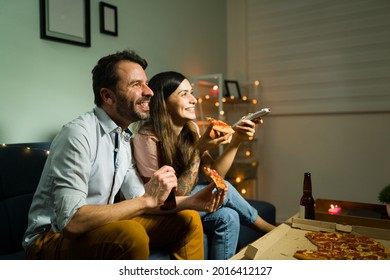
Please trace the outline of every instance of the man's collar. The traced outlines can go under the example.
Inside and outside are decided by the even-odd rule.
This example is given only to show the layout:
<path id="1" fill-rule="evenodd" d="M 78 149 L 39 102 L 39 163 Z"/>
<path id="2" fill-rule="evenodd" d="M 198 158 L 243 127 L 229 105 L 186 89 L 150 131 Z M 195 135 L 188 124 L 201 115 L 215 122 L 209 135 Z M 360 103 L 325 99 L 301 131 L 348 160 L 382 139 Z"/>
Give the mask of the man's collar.
<path id="1" fill-rule="evenodd" d="M 99 107 L 95 107 L 94 110 L 94 112 L 97 117 L 104 132 L 108 134 L 115 130 L 116 130 L 119 128 L 117 124 L 113 121 L 103 109 Z"/>
<path id="2" fill-rule="evenodd" d="M 104 132 L 108 134 L 112 132 L 116 132 L 119 134 L 121 134 L 122 130 L 108 115 L 103 109 L 99 107 L 95 107 L 94 110 L 94 112 L 97 117 Z M 128 135 L 127 137 L 130 138 L 132 134 L 132 133 L 128 127 L 125 131 Z"/>

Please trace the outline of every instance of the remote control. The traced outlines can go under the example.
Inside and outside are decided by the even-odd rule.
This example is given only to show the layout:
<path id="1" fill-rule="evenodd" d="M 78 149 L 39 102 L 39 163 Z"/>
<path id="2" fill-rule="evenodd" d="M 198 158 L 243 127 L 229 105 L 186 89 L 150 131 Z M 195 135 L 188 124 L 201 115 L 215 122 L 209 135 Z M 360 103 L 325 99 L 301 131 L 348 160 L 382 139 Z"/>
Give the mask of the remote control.
<path id="1" fill-rule="evenodd" d="M 264 108 L 256 112 L 248 114 L 248 115 L 241 119 L 239 121 L 232 125 L 233 126 L 235 126 L 239 124 L 244 120 L 252 120 L 263 116 L 266 115 L 271 112 L 270 108 Z"/>

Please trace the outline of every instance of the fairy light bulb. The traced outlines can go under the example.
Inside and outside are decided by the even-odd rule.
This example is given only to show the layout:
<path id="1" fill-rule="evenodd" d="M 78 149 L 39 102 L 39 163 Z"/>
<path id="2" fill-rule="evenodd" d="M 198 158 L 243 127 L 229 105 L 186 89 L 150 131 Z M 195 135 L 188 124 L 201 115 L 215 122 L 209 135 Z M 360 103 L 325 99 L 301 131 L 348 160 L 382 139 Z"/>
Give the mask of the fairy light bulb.
<path id="1" fill-rule="evenodd" d="M 240 183 L 242 180 L 242 178 L 238 176 L 237 176 L 235 180 L 236 183 Z"/>

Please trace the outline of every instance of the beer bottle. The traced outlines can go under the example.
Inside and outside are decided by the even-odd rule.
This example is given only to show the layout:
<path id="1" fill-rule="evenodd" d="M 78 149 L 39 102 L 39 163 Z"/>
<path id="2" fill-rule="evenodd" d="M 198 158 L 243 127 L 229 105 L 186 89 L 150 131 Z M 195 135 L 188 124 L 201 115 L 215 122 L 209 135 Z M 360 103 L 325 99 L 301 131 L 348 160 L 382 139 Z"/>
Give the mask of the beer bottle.
<path id="1" fill-rule="evenodd" d="M 160 210 L 168 210 L 176 208 L 176 196 L 175 191 L 176 193 L 176 188 L 173 188 L 167 198 L 163 205 L 160 206 Z M 166 160 L 165 155 L 163 144 L 161 141 L 158 141 L 157 144 L 157 155 L 159 167 L 160 168 L 164 165 L 166 164 Z"/>
<path id="2" fill-rule="evenodd" d="M 300 201 L 300 206 L 299 217 L 302 218 L 315 220 L 315 204 L 314 199 L 312 195 L 312 191 L 311 174 L 310 172 L 305 172 L 304 175 L 303 190 L 303 194 Z"/>

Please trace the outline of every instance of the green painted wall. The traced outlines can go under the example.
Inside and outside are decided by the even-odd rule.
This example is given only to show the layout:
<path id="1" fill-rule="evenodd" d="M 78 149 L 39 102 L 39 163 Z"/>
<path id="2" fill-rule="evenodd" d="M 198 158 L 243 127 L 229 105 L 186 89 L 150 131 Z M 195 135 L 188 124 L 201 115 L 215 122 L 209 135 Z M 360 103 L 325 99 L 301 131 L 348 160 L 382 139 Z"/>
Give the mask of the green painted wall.
<path id="1" fill-rule="evenodd" d="M 187 0 L 114 0 L 104 1 L 118 7 L 118 26 L 119 36 L 115 37 L 99 33 L 99 0 L 91 0 L 91 47 L 87 48 L 40 39 L 39 24 L 39 0 L 0 0 L 0 143 L 10 143 L 44 141 L 50 140 L 59 130 L 64 123 L 93 108 L 93 95 L 91 85 L 91 71 L 97 60 L 104 55 L 128 48 L 136 50 L 149 61 L 147 72 L 149 77 L 158 72 L 168 70 L 175 70 L 183 72 L 188 76 L 215 73 L 226 73 L 226 0 L 199 0 L 195 1 Z"/>

